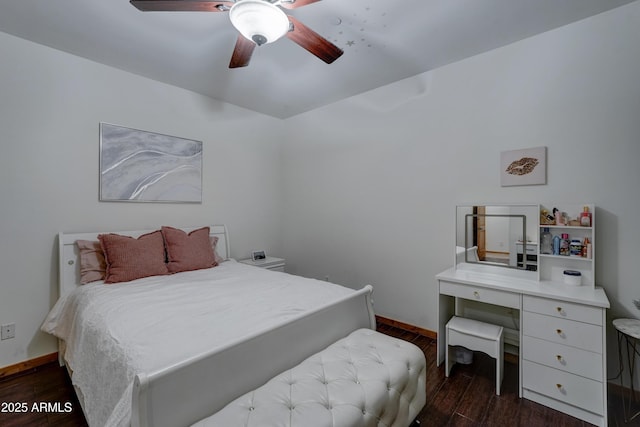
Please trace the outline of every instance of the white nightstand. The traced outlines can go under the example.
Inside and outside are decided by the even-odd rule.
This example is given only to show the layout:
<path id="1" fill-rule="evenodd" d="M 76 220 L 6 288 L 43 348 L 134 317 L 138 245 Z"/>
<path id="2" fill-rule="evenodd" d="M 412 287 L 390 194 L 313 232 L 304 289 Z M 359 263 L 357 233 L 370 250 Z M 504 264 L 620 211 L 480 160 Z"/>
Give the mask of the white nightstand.
<path id="1" fill-rule="evenodd" d="M 243 259 L 238 261 L 240 262 L 249 265 L 255 266 L 267 269 L 274 271 L 285 272 L 285 260 L 281 258 L 271 257 L 267 257 L 262 260 L 253 261 L 252 259 Z"/>

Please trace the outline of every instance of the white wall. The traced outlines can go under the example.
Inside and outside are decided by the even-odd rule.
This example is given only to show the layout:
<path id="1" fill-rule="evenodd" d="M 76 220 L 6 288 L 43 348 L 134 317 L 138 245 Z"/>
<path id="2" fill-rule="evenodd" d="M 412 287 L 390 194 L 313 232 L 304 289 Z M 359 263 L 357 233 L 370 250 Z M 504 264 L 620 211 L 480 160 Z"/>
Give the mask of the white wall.
<path id="1" fill-rule="evenodd" d="M 281 253 L 281 201 L 280 142 L 283 134 L 281 121 L 127 73 L 0 33 L 0 272 L 0 324 L 16 322 L 16 339 L 0 341 L 0 367 L 57 351 L 54 339 L 38 331 L 39 326 L 57 297 L 57 257 L 56 236 L 59 231 L 122 230 L 158 227 L 162 225 L 186 226 L 226 223 L 231 235 L 231 252 L 234 257 L 247 257 L 252 249 L 261 248 L 273 253 Z M 100 121 L 203 141 L 203 203 L 196 205 L 174 204 L 104 203 L 98 202 L 99 125 Z"/>
<path id="2" fill-rule="evenodd" d="M 588 19 L 286 120 L 288 136 L 284 152 L 285 178 L 285 208 L 284 247 L 289 269 L 303 275 L 330 279 L 352 287 L 373 284 L 376 313 L 433 330 L 437 330 L 436 307 L 437 295 L 435 275 L 452 265 L 454 246 L 454 206 L 471 202 L 510 203 L 537 203 L 543 201 L 596 204 L 597 208 L 597 282 L 605 288 L 612 305 L 609 316 L 640 316 L 630 300 L 640 297 L 637 269 L 638 249 L 640 242 L 640 83 L 640 31 L 640 1 Z M 548 185 L 501 188 L 499 173 L 500 151 L 541 146 L 548 146 Z M 617 363 L 615 348 L 610 346 L 609 362 Z M 615 338 L 609 329 L 610 344 Z"/>

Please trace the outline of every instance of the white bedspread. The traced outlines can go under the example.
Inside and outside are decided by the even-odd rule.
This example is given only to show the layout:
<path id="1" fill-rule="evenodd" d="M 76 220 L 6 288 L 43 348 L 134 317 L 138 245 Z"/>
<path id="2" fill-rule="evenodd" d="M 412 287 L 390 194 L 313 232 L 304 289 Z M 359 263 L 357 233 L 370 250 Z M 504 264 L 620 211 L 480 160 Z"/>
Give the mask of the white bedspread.
<path id="1" fill-rule="evenodd" d="M 85 412 L 90 426 L 128 426 L 130 422 L 132 385 L 136 372 L 150 372 L 223 345 L 228 342 L 261 330 L 266 330 L 311 309 L 327 305 L 354 290 L 337 285 L 249 266 L 233 261 L 229 261 L 211 269 L 140 279 L 127 283 L 107 285 L 99 282 L 82 286 L 58 301 L 43 323 L 42 330 L 66 341 L 65 358 L 73 372 L 73 382 L 83 395 Z"/>

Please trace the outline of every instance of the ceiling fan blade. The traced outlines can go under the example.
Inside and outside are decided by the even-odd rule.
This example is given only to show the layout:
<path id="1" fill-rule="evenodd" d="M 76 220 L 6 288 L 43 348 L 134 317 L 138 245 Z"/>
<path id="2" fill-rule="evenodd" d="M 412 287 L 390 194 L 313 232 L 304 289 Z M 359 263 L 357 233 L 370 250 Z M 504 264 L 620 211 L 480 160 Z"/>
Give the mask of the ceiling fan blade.
<path id="1" fill-rule="evenodd" d="M 230 61 L 229 68 L 235 68 L 244 67 L 248 65 L 250 61 L 253 52 L 256 46 L 254 42 L 247 39 L 239 33 L 239 35 Z"/>
<path id="2" fill-rule="evenodd" d="M 321 0 L 283 0 L 280 4 L 281 7 L 288 9 L 293 9 L 308 5 L 309 4 L 314 3 L 319 1 Z"/>
<path id="3" fill-rule="evenodd" d="M 293 29 L 287 33 L 287 37 L 305 49 L 325 62 L 329 64 L 333 62 L 343 54 L 342 50 L 291 16 L 287 16 L 293 27 Z"/>
<path id="4" fill-rule="evenodd" d="M 233 1 L 194 0 L 131 0 L 130 2 L 133 6 L 142 11 L 186 11 L 209 12 L 224 12 L 229 10 L 234 3 Z"/>

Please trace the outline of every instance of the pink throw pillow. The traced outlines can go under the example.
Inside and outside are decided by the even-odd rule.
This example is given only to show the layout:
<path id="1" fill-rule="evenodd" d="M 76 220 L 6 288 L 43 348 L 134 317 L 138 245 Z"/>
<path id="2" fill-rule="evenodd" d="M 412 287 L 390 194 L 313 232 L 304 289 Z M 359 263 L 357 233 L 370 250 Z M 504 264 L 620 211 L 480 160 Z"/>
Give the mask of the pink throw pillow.
<path id="1" fill-rule="evenodd" d="M 225 259 L 219 255 L 218 251 L 217 250 L 217 245 L 219 240 L 219 236 L 210 236 L 210 242 L 214 252 L 214 258 L 217 266 L 218 265 L 226 260 Z"/>
<path id="2" fill-rule="evenodd" d="M 169 273 L 165 261 L 165 252 L 162 232 L 158 230 L 141 236 L 137 239 L 112 233 L 99 235 L 98 237 L 105 255 L 106 266 L 107 264 L 105 283 L 116 283 L 129 281 L 140 278 L 159 275 L 165 275 Z"/>
<path id="3" fill-rule="evenodd" d="M 164 239 L 167 256 L 167 264 L 168 270 L 172 273 L 195 270 L 213 267 L 217 265 L 215 258 L 214 251 L 209 238 L 209 227 L 204 227 L 193 231 L 188 234 L 181 230 L 175 228 L 163 226 L 161 229 Z"/>
<path id="4" fill-rule="evenodd" d="M 85 284 L 96 281 L 102 280 L 105 278 L 106 270 L 106 264 L 103 251 L 99 241 L 77 240 L 76 244 L 79 250 L 80 260 L 80 283 Z"/>

